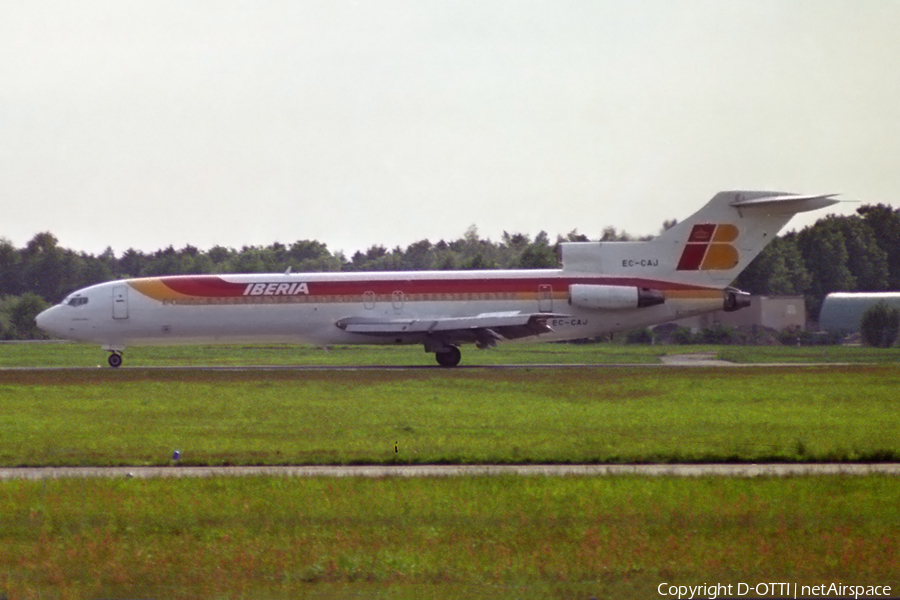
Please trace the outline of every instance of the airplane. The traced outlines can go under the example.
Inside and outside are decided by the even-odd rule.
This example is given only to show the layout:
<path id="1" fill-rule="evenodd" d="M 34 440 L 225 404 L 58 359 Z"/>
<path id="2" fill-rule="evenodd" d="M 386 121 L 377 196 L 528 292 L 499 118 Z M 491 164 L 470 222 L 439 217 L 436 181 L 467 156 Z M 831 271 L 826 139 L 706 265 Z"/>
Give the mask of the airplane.
<path id="1" fill-rule="evenodd" d="M 54 337 L 99 345 L 109 353 L 108 364 L 115 369 L 123 363 L 123 352 L 128 346 L 245 343 L 303 343 L 324 346 L 344 344 L 421 344 L 443 368 L 459 365 L 462 345 L 471 343 L 481 350 L 508 341 L 566 341 L 640 328 L 718 310 L 735 311 L 750 305 L 750 294 L 728 286 L 796 213 L 820 209 L 837 203 L 836 194 L 814 195 L 759 191 L 720 191 L 696 213 L 647 242 L 570 242 L 561 244 L 561 269 L 517 270 L 192 275 L 148 277 L 107 282 L 80 289 L 35 317 L 38 327 Z"/>

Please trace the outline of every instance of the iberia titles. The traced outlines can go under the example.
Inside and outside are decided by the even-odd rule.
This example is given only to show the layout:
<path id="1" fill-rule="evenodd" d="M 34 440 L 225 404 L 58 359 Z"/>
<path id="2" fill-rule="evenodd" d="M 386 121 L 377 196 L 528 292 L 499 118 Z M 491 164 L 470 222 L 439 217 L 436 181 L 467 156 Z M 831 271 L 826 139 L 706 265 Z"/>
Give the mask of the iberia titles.
<path id="1" fill-rule="evenodd" d="M 248 284 L 243 292 L 243 296 L 280 296 L 309 295 L 308 283 L 303 283 L 262 283 Z"/>

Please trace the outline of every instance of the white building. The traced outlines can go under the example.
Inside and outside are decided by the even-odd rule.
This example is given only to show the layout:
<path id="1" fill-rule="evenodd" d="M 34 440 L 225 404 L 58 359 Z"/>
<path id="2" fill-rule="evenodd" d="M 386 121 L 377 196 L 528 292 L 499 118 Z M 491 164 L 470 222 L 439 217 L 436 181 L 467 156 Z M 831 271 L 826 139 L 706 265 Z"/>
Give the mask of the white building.
<path id="1" fill-rule="evenodd" d="M 751 306 L 740 310 L 732 312 L 719 311 L 676 321 L 677 325 L 690 328 L 694 331 L 718 325 L 735 328 L 739 327 L 760 326 L 780 331 L 794 327 L 804 329 L 806 325 L 806 316 L 805 301 L 803 296 L 751 296 Z"/>

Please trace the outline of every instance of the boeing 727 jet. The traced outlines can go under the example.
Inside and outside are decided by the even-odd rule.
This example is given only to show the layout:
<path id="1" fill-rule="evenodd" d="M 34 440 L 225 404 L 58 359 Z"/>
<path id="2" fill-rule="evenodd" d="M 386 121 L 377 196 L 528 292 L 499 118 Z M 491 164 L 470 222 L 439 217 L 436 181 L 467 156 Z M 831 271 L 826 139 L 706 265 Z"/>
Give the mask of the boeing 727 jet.
<path id="1" fill-rule="evenodd" d="M 700 211 L 651 240 L 642 242 L 574 242 L 561 244 L 562 265 L 560 269 L 352 273 L 306 273 L 166 276 L 119 280 L 80 289 L 37 316 L 38 327 L 55 337 L 100 345 L 109 353 L 109 366 L 119 367 L 128 346 L 192 344 L 278 342 L 321 345 L 354 344 L 420 344 L 444 367 L 456 366 L 461 360 L 460 346 L 471 343 L 482 349 L 507 341 L 565 341 L 633 329 L 718 310 L 735 311 L 749 305 L 749 294 L 727 286 L 797 213 L 819 209 L 839 202 L 830 195 L 806 195 L 758 191 L 719 192 Z"/>

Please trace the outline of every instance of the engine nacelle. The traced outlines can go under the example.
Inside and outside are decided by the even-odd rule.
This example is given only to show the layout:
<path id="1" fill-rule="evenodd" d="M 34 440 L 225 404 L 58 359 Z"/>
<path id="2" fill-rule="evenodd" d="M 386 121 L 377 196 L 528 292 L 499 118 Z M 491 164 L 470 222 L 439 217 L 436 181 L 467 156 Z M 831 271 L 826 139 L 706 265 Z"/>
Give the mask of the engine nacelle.
<path id="1" fill-rule="evenodd" d="M 640 288 L 633 286 L 621 286 L 582 284 L 574 284 L 570 286 L 569 303 L 581 308 L 600 310 L 615 310 L 641 308 L 662 304 L 665 300 L 664 295 L 660 291 L 647 288 Z"/>
<path id="2" fill-rule="evenodd" d="M 751 294 L 731 287 L 725 289 L 724 296 L 723 310 L 726 312 L 732 312 L 751 306 Z"/>

